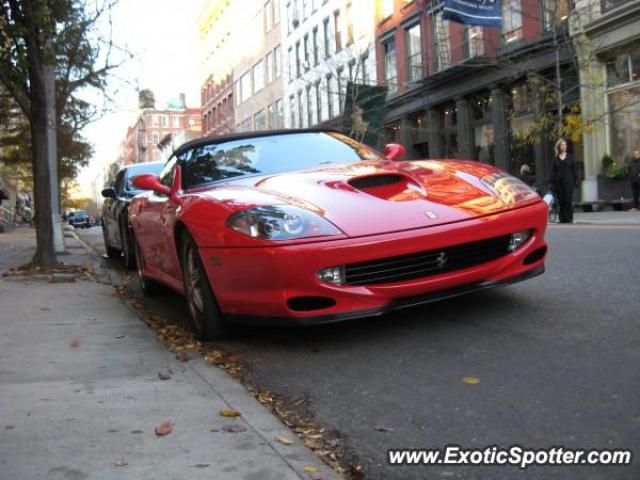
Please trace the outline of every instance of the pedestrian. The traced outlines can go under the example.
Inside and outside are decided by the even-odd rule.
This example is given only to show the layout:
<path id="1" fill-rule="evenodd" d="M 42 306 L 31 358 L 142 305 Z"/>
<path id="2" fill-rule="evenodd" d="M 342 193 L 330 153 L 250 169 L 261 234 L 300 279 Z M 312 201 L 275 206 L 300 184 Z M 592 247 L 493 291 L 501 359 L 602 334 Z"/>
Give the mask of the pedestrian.
<path id="1" fill-rule="evenodd" d="M 634 152 L 634 156 L 631 160 L 629 164 L 629 174 L 633 195 L 633 207 L 630 209 L 633 211 L 638 211 L 640 208 L 640 148 L 637 148 Z"/>
<path id="2" fill-rule="evenodd" d="M 566 140 L 560 138 L 555 145 L 555 155 L 551 169 L 550 184 L 558 205 L 559 223 L 573 223 L 573 189 L 577 186 L 578 178 L 576 166 L 571 154 L 568 153 L 568 146 Z"/>

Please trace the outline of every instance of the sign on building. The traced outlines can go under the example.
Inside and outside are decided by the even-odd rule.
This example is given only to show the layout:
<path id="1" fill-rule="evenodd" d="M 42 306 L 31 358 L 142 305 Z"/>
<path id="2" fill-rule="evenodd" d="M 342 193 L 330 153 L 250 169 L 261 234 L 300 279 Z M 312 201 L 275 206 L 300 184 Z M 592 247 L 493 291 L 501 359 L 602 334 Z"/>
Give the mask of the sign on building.
<path id="1" fill-rule="evenodd" d="M 501 0 L 444 0 L 443 19 L 469 25 L 496 27 L 502 27 L 502 4 Z"/>

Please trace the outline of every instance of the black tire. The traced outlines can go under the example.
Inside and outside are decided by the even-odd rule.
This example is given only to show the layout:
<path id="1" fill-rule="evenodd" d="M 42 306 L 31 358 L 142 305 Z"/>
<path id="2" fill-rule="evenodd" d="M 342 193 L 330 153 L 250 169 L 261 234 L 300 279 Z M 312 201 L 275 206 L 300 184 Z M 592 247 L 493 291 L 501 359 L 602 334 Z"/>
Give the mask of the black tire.
<path id="1" fill-rule="evenodd" d="M 103 223 L 102 227 L 103 239 L 106 253 L 109 258 L 119 258 L 121 255 L 121 251 L 112 247 L 109 245 L 106 230 Z"/>
<path id="2" fill-rule="evenodd" d="M 123 261 L 124 265 L 127 270 L 133 270 L 136 266 L 136 258 L 133 245 L 132 234 L 131 230 L 128 224 L 128 219 L 124 217 L 121 223 L 120 228 L 122 251 Z"/>
<path id="3" fill-rule="evenodd" d="M 191 236 L 185 233 L 182 238 L 181 245 L 181 263 L 186 301 L 190 319 L 197 339 L 202 340 L 210 340 L 222 337 L 228 330 L 212 290 L 197 247 Z"/>
<path id="4" fill-rule="evenodd" d="M 143 257 L 138 243 L 132 234 L 132 242 L 135 255 L 135 260 L 137 268 L 137 274 L 139 285 L 144 295 L 150 297 L 156 296 L 162 292 L 162 286 L 158 283 L 150 279 L 144 275 L 144 257 Z"/>

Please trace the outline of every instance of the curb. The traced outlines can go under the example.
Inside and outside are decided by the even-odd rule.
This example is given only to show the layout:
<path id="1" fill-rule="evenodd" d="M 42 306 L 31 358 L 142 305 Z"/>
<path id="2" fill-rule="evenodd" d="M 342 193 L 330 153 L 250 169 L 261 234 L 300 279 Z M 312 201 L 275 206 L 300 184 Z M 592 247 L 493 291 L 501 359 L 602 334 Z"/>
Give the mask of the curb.
<path id="1" fill-rule="evenodd" d="M 298 436 L 278 420 L 273 413 L 251 396 L 243 385 L 229 377 L 227 373 L 216 367 L 209 364 L 202 358 L 195 358 L 188 361 L 187 366 L 222 400 L 230 407 L 241 412 L 241 417 L 248 427 L 265 442 L 300 479 L 307 480 L 311 479 L 334 480 L 339 480 L 343 478 L 335 472 L 311 452 L 301 441 Z M 278 435 L 293 441 L 291 445 L 280 444 L 277 440 Z M 313 473 L 309 473 L 308 467 L 316 469 Z"/>

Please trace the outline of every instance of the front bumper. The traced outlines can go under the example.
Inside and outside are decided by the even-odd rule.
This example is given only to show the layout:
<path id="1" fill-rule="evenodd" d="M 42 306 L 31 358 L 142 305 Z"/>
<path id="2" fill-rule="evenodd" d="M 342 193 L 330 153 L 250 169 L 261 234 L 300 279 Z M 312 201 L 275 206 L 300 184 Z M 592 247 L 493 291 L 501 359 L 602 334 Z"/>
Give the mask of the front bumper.
<path id="1" fill-rule="evenodd" d="M 452 224 L 372 236 L 276 247 L 247 248 L 228 248 L 200 247 L 201 256 L 220 307 L 228 320 L 239 322 L 311 324 L 332 322 L 380 314 L 393 310 L 431 302 L 483 289 L 505 285 L 526 279 L 544 272 L 544 254 L 537 261 L 525 263 L 525 259 L 535 252 L 546 249 L 544 238 L 547 221 L 546 204 L 540 203 L 503 213 Z M 365 286 L 337 286 L 322 282 L 315 276 L 319 270 L 327 267 L 354 263 L 436 249 L 504 235 L 526 229 L 534 231 L 531 238 L 518 250 L 496 260 L 464 269 L 417 279 Z M 291 308 L 293 299 L 329 299 L 330 306 L 302 310 Z"/>

